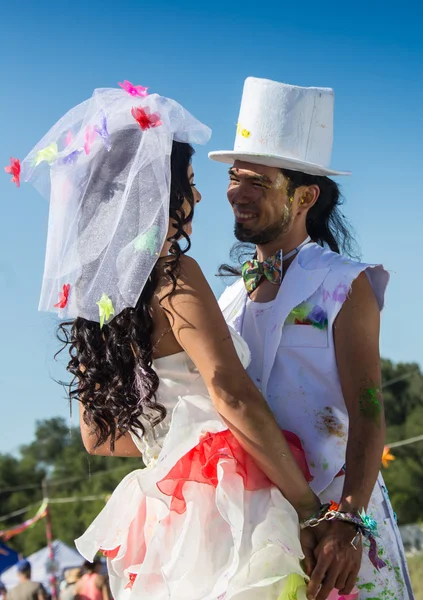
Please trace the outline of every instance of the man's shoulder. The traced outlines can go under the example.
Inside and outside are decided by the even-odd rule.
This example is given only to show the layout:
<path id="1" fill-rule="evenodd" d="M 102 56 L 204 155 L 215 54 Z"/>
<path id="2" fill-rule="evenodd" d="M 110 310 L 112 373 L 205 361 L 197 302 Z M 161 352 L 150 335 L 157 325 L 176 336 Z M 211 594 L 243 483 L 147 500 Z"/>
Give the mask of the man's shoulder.
<path id="1" fill-rule="evenodd" d="M 378 280 L 376 284 L 385 287 L 389 279 L 389 274 L 381 263 L 367 263 L 349 256 L 335 252 L 327 248 L 324 248 L 314 243 L 302 252 L 299 257 L 299 263 L 304 270 L 310 270 L 327 269 L 329 273 L 328 277 L 331 279 L 339 279 L 354 280 L 361 272 L 366 271 L 370 279 Z"/>
<path id="2" fill-rule="evenodd" d="M 389 281 L 389 274 L 382 264 L 374 263 L 366 263 L 332 251 L 312 243 L 308 252 L 303 255 L 300 263 L 304 270 L 321 269 L 328 268 L 328 273 L 324 281 L 326 291 L 332 291 L 336 295 L 336 290 L 342 287 L 346 290 L 349 290 L 353 282 L 362 272 L 366 272 L 368 278 L 378 301 L 381 310 L 384 305 L 384 299 L 385 291 Z"/>
<path id="3" fill-rule="evenodd" d="M 356 267 L 361 264 L 359 261 L 345 255 L 333 251 L 326 247 L 322 247 L 316 243 L 314 243 L 304 247 L 299 256 L 299 262 L 302 267 L 307 270 L 320 269 L 328 268 L 332 270 L 333 269 L 342 268 L 347 269 L 351 267 Z"/>

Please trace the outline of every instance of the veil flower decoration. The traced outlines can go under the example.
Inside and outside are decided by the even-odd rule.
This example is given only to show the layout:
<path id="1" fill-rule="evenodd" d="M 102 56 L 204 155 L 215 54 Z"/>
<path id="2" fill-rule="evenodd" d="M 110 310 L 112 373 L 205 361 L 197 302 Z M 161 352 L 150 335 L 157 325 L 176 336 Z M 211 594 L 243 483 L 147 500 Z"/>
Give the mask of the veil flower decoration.
<path id="1" fill-rule="evenodd" d="M 16 184 L 16 185 L 19 189 L 20 185 L 20 177 L 21 167 L 20 160 L 12 157 L 10 159 L 10 165 L 4 167 L 5 172 L 9 174 L 13 175 L 11 181 Z"/>

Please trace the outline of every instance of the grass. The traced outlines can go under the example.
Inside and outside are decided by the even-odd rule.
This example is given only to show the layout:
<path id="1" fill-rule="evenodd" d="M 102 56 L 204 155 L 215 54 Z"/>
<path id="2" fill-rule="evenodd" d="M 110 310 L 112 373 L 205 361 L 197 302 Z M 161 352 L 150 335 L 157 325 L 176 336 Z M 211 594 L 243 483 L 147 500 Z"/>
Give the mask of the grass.
<path id="1" fill-rule="evenodd" d="M 407 561 L 409 567 L 413 590 L 415 595 L 415 600 L 423 600 L 423 554 L 419 554 L 419 555 L 408 557 Z"/>

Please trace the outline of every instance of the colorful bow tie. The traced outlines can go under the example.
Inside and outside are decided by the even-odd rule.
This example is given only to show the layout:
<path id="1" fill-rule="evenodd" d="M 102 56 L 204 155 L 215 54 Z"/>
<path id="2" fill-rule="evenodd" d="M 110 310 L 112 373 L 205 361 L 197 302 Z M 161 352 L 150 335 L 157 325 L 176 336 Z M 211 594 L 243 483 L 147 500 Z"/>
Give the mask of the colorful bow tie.
<path id="1" fill-rule="evenodd" d="M 282 280 L 282 265 L 281 252 L 278 251 L 276 254 L 271 256 L 262 262 L 255 259 L 245 262 L 242 267 L 242 275 L 246 289 L 249 294 L 253 292 L 258 286 L 263 276 L 267 278 L 271 283 L 280 284 Z"/>

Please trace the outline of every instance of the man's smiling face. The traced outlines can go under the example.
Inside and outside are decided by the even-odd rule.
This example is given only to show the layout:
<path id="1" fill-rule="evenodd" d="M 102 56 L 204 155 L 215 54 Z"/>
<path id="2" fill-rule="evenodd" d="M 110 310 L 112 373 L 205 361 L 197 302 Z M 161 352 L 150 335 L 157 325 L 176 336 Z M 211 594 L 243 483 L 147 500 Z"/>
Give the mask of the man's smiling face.
<path id="1" fill-rule="evenodd" d="M 259 245 L 269 243 L 290 229 L 292 221 L 292 208 L 293 198 L 289 198 L 288 191 L 288 181 L 279 168 L 263 166 L 237 160 L 229 171 L 230 180 L 227 195 L 235 216 L 235 235 L 238 240 Z"/>

